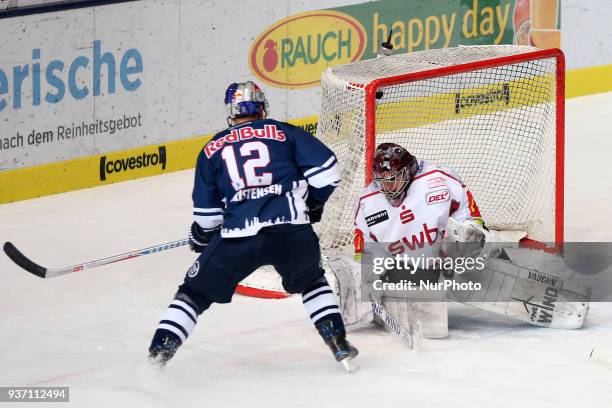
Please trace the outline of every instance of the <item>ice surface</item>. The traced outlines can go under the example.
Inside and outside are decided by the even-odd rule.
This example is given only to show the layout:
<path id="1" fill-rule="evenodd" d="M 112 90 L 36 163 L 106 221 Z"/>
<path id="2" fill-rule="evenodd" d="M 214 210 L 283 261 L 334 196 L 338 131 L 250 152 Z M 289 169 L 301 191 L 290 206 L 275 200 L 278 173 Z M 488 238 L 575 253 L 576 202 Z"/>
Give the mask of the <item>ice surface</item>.
<path id="1" fill-rule="evenodd" d="M 185 247 L 45 281 L 29 275 L 0 254 L 0 386 L 54 385 L 71 387 L 71 403 L 56 406 L 93 407 L 370 407 L 387 406 L 442 407 L 609 407 L 612 400 L 612 371 L 588 361 L 591 348 L 612 352 L 612 304 L 593 304 L 586 326 L 577 332 L 542 329 L 460 305 L 451 305 L 449 320 L 450 337 L 442 340 L 425 340 L 422 352 L 412 353 L 394 336 L 376 328 L 352 333 L 351 340 L 360 350 L 358 372 L 348 374 L 337 364 L 308 321 L 298 297 L 282 300 L 261 300 L 236 296 L 231 305 L 215 305 L 201 317 L 195 332 L 162 374 L 145 363 L 146 350 L 155 326 L 194 257 Z M 191 221 L 191 170 L 146 179 L 0 206 L 0 241 L 12 241 L 28 255 L 45 266 L 57 267 L 183 238 Z M 612 197 L 610 160 L 612 149 L 612 93 L 569 100 L 567 104 L 566 179 L 566 241 L 612 241 L 612 219 L 608 216 Z"/>

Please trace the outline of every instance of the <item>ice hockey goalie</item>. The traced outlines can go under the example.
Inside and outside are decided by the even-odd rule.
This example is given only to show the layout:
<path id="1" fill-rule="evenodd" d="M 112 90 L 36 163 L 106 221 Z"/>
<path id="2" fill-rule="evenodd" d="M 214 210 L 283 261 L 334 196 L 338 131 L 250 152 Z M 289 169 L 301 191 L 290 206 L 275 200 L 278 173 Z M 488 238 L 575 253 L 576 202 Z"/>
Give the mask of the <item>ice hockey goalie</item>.
<path id="1" fill-rule="evenodd" d="M 540 326 L 566 328 L 579 328 L 587 315 L 590 289 L 564 277 L 545 279 L 546 273 L 516 265 L 510 260 L 498 235 L 486 229 L 473 196 L 454 171 L 447 167 L 417 159 L 404 148 L 394 143 L 383 143 L 376 148 L 372 162 L 373 182 L 367 186 L 355 205 L 355 261 L 344 258 L 330 259 L 330 266 L 337 278 L 341 306 L 347 325 L 356 327 L 373 321 L 368 300 L 374 295 L 398 321 L 413 321 L 416 314 L 422 325 L 425 338 L 440 338 L 448 335 L 447 300 L 457 301 L 479 308 L 506 315 Z M 513 282 L 512 289 L 508 289 L 508 282 Z M 466 266 L 466 259 L 474 261 Z"/>

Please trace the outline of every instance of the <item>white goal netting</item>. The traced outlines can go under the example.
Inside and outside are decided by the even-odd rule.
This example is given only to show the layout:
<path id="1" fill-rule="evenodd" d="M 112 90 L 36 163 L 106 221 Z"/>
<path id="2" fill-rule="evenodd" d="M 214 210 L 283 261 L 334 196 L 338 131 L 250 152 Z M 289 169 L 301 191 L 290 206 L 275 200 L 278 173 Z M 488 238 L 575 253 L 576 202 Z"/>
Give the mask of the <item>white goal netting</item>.
<path id="1" fill-rule="evenodd" d="M 487 225 L 494 229 L 526 232 L 529 239 L 552 243 L 562 240 L 562 150 L 563 80 L 558 69 L 562 56 L 559 51 L 542 51 L 531 47 L 511 46 L 472 46 L 431 50 L 361 61 L 329 68 L 322 76 L 322 97 L 317 136 L 336 153 L 342 169 L 342 182 L 326 206 L 323 220 L 317 227 L 323 251 L 352 248 L 354 205 L 369 178 L 368 159 L 377 144 L 390 141 L 400 144 L 418 158 L 453 167 L 474 196 Z M 375 92 L 382 91 L 382 98 L 376 101 Z"/>

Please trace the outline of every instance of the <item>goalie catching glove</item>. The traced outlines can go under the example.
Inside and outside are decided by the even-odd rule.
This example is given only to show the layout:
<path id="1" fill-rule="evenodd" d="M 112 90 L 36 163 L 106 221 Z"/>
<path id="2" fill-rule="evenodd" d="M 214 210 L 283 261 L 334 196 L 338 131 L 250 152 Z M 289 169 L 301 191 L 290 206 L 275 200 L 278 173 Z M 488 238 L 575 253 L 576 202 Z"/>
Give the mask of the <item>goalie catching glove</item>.
<path id="1" fill-rule="evenodd" d="M 452 258 L 475 258 L 480 257 L 485 258 L 496 257 L 500 255 L 502 248 L 501 243 L 497 242 L 497 238 L 494 233 L 478 223 L 473 221 L 460 222 L 451 217 L 448 220 L 444 236 L 442 250 L 445 255 Z"/>
<path id="2" fill-rule="evenodd" d="M 188 237 L 190 249 L 194 252 L 201 253 L 208 243 L 216 233 L 220 230 L 220 226 L 212 229 L 205 229 L 200 226 L 197 222 L 193 222 L 190 228 Z"/>

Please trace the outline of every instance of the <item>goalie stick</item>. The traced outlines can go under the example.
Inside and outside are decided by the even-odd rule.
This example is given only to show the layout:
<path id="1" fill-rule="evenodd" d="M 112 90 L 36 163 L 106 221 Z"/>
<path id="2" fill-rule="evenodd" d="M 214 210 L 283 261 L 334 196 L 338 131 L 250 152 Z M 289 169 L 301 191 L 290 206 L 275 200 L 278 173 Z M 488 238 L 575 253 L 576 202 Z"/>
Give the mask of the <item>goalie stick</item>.
<path id="1" fill-rule="evenodd" d="M 418 350 L 421 348 L 423 339 L 423 329 L 417 316 L 415 310 L 415 315 L 416 319 L 410 323 L 406 329 L 380 302 L 371 295 L 369 296 L 372 306 L 372 310 L 375 316 L 378 316 L 384 323 L 388 327 L 412 350 Z"/>
<path id="2" fill-rule="evenodd" d="M 410 309 L 414 312 L 407 328 L 403 325 L 382 305 L 382 301 L 378 299 L 371 293 L 368 293 L 369 299 L 371 305 L 373 316 L 378 316 L 387 327 L 394 333 L 412 350 L 417 350 L 421 348 L 423 337 L 423 330 L 417 313 L 414 309 Z M 334 261 L 343 258 L 331 258 L 323 254 L 321 258 L 325 265 L 331 272 L 335 280 L 335 290 L 340 298 L 342 298 L 342 285 L 351 279 L 345 275 L 345 269 Z M 361 290 L 360 286 L 357 290 Z"/>
<path id="3" fill-rule="evenodd" d="M 125 253 L 61 268 L 51 269 L 42 266 L 33 261 L 26 256 L 11 242 L 4 242 L 3 249 L 7 256 L 16 264 L 28 272 L 43 279 L 50 278 L 94 268 L 101 266 L 159 252 L 174 248 L 180 247 L 188 244 L 188 239 L 183 239 Z M 239 284 L 236 289 L 236 293 L 245 296 L 269 299 L 279 299 L 289 297 L 287 293 L 278 291 L 268 290 L 264 288 L 253 287 L 247 284 Z"/>

